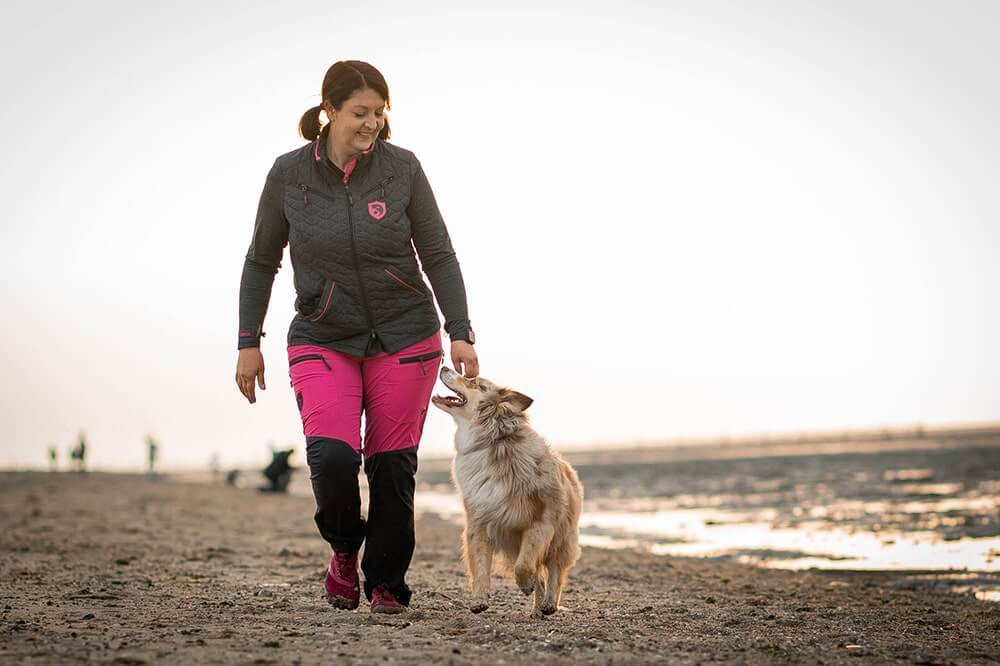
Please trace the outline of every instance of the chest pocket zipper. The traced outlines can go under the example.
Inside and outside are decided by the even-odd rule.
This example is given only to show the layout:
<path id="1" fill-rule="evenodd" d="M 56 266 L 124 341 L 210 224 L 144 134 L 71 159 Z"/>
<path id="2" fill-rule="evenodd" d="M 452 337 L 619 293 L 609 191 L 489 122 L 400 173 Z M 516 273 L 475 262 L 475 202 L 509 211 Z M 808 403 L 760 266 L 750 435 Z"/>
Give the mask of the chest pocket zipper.
<path id="1" fill-rule="evenodd" d="M 310 192 L 320 198 L 332 201 L 330 197 L 318 193 L 308 185 L 304 183 L 297 183 L 297 188 L 302 192 L 303 202 L 305 206 L 309 206 L 309 198 Z M 361 195 L 363 198 L 379 189 L 383 201 L 385 198 L 385 187 L 394 180 L 395 176 L 390 176 L 371 188 Z"/>
<path id="2" fill-rule="evenodd" d="M 361 198 L 365 198 L 374 191 L 379 190 L 382 199 L 385 200 L 385 187 L 394 180 L 394 176 L 389 176 L 377 185 L 371 188 L 361 195 Z"/>
<path id="3" fill-rule="evenodd" d="M 297 188 L 302 192 L 303 202 L 305 206 L 309 206 L 309 198 L 310 194 L 327 201 L 333 202 L 333 199 L 329 196 L 321 194 L 305 183 L 298 183 Z"/>

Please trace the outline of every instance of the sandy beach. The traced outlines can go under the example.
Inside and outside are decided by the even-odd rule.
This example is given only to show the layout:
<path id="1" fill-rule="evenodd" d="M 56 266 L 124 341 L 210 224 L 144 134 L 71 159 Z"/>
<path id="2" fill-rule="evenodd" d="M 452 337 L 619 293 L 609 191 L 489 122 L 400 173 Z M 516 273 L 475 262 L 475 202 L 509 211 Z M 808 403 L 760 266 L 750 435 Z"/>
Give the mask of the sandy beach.
<path id="1" fill-rule="evenodd" d="M 411 610 L 399 617 L 370 616 L 366 605 L 354 612 L 332 610 L 320 597 L 328 550 L 315 531 L 309 497 L 260 495 L 252 491 L 221 486 L 149 481 L 137 475 L 0 473 L 0 663 L 111 663 L 115 664 L 202 663 L 545 663 L 860 663 L 982 664 L 1000 661 L 1000 605 L 923 585 L 898 575 L 766 570 L 736 563 L 587 548 L 572 575 L 559 613 L 547 619 L 529 618 L 527 602 L 510 581 L 496 581 L 492 608 L 478 616 L 469 613 L 459 549 L 459 527 L 431 516 L 417 521 L 417 549 L 408 580 L 415 593 Z"/>

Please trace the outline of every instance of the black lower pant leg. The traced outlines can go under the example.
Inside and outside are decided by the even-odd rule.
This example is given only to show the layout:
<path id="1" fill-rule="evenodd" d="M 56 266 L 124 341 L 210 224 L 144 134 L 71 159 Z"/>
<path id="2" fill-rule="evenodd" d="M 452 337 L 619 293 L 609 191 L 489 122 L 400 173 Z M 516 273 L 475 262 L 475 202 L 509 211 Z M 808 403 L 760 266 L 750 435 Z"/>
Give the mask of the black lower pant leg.
<path id="1" fill-rule="evenodd" d="M 321 535 L 338 553 L 357 553 L 365 536 L 365 524 L 361 517 L 361 504 L 358 479 L 362 456 L 343 440 L 320 437 L 307 437 L 307 458 L 316 506 L 315 521 Z"/>
<path id="2" fill-rule="evenodd" d="M 370 601 L 373 587 L 381 585 L 388 588 L 399 602 L 405 605 L 409 604 L 411 593 L 405 582 L 405 575 L 411 561 L 415 545 L 414 528 L 414 507 L 415 475 L 417 468 L 417 448 L 383 452 L 366 458 L 364 465 L 369 484 L 369 505 L 365 536 L 365 549 L 361 566 L 365 576 L 365 595 Z"/>

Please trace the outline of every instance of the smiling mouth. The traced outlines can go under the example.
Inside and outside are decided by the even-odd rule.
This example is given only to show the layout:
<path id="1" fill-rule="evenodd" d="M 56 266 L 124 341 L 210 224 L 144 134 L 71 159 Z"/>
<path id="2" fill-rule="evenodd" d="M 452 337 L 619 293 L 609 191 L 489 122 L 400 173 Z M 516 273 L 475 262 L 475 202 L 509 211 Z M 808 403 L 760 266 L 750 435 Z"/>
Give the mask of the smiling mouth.
<path id="1" fill-rule="evenodd" d="M 443 405 L 449 407 L 463 407 L 467 402 L 467 398 L 456 391 L 456 395 L 449 395 L 443 396 L 439 395 L 435 395 L 431 398 L 434 403 Z"/>

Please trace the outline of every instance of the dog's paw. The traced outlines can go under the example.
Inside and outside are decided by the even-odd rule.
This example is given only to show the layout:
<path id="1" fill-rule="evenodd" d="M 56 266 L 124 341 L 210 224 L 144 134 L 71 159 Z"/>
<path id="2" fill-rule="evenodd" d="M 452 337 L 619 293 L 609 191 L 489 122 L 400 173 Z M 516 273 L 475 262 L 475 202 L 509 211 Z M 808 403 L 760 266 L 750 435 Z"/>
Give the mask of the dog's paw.
<path id="1" fill-rule="evenodd" d="M 544 603 L 540 606 L 540 610 L 543 615 L 552 615 L 557 611 L 557 607 L 555 603 L 551 602 L 542 602 Z"/>
<path id="2" fill-rule="evenodd" d="M 471 602 L 469 606 L 470 611 L 475 614 L 480 613 L 484 611 L 489 607 L 487 599 L 483 598 L 474 598 Z"/>

